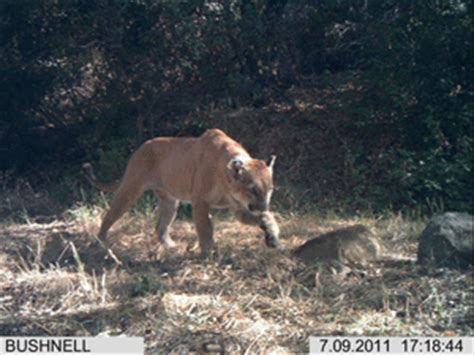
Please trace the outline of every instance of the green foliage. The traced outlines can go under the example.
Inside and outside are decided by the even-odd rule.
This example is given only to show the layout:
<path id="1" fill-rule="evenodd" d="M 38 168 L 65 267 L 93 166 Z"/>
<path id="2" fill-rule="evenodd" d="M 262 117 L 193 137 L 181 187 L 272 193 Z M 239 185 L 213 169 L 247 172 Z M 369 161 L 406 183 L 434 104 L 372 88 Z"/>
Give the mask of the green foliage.
<path id="1" fill-rule="evenodd" d="M 142 276 L 139 281 L 132 285 L 132 288 L 130 292 L 130 296 L 133 297 L 141 297 L 145 296 L 149 291 L 150 293 L 150 283 L 149 279 L 145 276 Z"/>
<path id="2" fill-rule="evenodd" d="M 446 2 L 428 1 L 422 5 L 413 3 L 402 4 L 386 1 L 385 6 L 367 14 L 372 26 L 365 26 L 360 35 L 361 43 L 370 48 L 373 56 L 364 58 L 366 62 L 361 64 L 368 67 L 363 73 L 366 83 L 364 95 L 361 104 L 362 108 L 350 128 L 357 130 L 365 147 L 361 150 L 364 154 L 354 151 L 356 158 L 368 155 L 373 162 L 386 170 L 381 180 L 384 191 L 396 205 L 412 205 L 434 200 L 443 201 L 448 209 L 472 210 L 471 202 L 472 194 L 471 176 L 472 160 L 472 122 L 473 66 L 468 64 L 472 61 L 470 34 L 471 28 L 470 8 L 472 3 L 457 1 Z M 370 165 L 361 165 L 370 169 Z"/>
<path id="3" fill-rule="evenodd" d="M 277 127 L 292 145 L 276 147 L 276 152 L 293 175 L 288 178 L 309 195 L 347 197 L 354 206 L 410 208 L 421 203 L 428 209 L 441 208 L 472 211 L 471 158 L 473 98 L 472 2 L 459 0 L 395 1 L 353 1 L 333 0 L 292 2 L 287 0 L 179 1 L 7 1 L 0 3 L 0 170 L 26 176 L 34 184 L 57 182 L 70 173 L 73 177 L 83 161 L 98 162 L 100 175 L 107 179 L 118 178 L 131 151 L 148 138 L 158 135 L 198 135 L 208 126 L 196 117 L 198 113 L 237 109 L 241 107 L 268 108 L 275 104 L 291 107 L 289 114 L 273 118 L 271 110 L 267 122 L 254 122 L 251 127 Z M 324 129 L 321 116 L 300 114 L 289 95 L 294 88 L 309 90 L 319 85 L 321 93 L 333 89 L 334 77 L 344 72 L 353 73 L 357 94 L 340 104 L 325 102 L 320 104 L 335 114 Z M 243 121 L 231 123 L 223 116 L 216 125 L 247 133 L 239 138 L 251 146 L 258 146 L 254 130 L 240 130 Z M 325 140 L 325 144 L 295 146 L 290 134 L 297 127 L 301 135 Z M 331 174 L 313 170 L 325 147 L 335 159 L 319 169 L 333 169 Z M 302 166 L 292 170 L 290 156 L 305 149 Z M 338 144 L 331 143 L 332 136 L 320 134 L 327 128 L 338 137 Z"/>

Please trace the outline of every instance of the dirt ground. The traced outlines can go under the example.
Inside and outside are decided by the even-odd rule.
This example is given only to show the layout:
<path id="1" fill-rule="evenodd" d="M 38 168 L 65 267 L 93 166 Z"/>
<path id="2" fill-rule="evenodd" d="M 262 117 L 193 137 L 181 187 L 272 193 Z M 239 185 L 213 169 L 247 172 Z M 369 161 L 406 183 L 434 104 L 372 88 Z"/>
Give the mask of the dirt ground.
<path id="1" fill-rule="evenodd" d="M 155 242 L 153 216 L 127 214 L 112 230 L 110 235 L 115 253 L 123 264 L 119 265 L 93 244 L 100 222 L 101 210 L 97 208 L 79 209 L 47 223 L 28 221 L 21 224 L 9 222 L 0 224 L 0 335 L 70 335 L 97 336 L 132 335 L 145 337 L 147 354 L 192 353 L 233 353 L 260 354 L 308 352 L 310 335 L 473 335 L 473 270 L 463 271 L 421 268 L 415 262 L 417 237 L 424 226 L 423 222 L 406 221 L 401 216 L 352 218 L 285 215 L 278 216 L 282 231 L 282 243 L 287 251 L 279 251 L 266 248 L 259 230 L 221 217 L 215 223 L 218 252 L 208 259 L 200 259 L 196 245 L 197 239 L 192 222 L 181 219 L 175 222 L 172 236 L 179 246 L 173 254 L 164 250 Z M 308 266 L 293 257 L 289 251 L 316 235 L 360 222 L 372 230 L 384 247 L 382 259 L 365 267 L 353 267 L 345 274 L 321 265 Z"/>

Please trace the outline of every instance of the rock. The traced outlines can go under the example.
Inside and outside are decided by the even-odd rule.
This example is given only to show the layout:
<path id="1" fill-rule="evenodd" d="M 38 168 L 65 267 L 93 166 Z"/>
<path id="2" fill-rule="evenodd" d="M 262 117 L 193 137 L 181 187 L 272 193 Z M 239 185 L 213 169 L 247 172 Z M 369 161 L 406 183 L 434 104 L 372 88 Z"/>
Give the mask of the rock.
<path id="1" fill-rule="evenodd" d="M 381 246 L 368 229 L 362 225 L 355 225 L 348 227 L 335 230 L 321 235 L 305 243 L 293 251 L 294 255 L 302 259 L 305 263 L 310 264 L 320 262 L 324 262 L 342 264 L 351 264 L 366 265 L 368 262 L 376 260 L 379 256 L 381 251 Z"/>
<path id="2" fill-rule="evenodd" d="M 474 241 L 473 230 L 473 216 L 465 213 L 448 212 L 441 215 L 434 216 L 423 231 L 419 239 L 418 252 L 418 262 L 422 264 L 429 264 L 442 267 L 459 268 L 466 268 L 473 263 L 473 245 Z"/>

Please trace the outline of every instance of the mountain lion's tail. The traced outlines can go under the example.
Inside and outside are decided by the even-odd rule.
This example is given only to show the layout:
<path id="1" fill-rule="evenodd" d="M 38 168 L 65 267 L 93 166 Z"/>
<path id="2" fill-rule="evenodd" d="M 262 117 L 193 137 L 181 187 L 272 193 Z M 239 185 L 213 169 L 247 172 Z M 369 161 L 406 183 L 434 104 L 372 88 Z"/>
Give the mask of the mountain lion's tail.
<path id="1" fill-rule="evenodd" d="M 97 179 L 93 171 L 92 165 L 89 163 L 84 163 L 82 167 L 83 171 L 84 174 L 86 178 L 92 185 L 101 190 L 107 192 L 115 192 L 118 188 L 120 184 L 120 180 L 114 182 L 108 183 L 102 182 Z"/>

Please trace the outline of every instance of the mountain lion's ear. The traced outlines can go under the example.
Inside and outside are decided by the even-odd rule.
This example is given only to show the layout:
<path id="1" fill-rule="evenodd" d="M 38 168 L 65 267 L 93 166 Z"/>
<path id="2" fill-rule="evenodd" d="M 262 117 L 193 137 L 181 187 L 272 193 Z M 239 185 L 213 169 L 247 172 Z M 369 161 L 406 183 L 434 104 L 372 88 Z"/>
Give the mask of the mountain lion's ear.
<path id="1" fill-rule="evenodd" d="M 267 165 L 269 169 L 273 170 L 274 163 L 275 163 L 276 157 L 277 156 L 273 155 L 272 154 L 270 158 L 266 160 L 266 165 Z"/>
<path id="2" fill-rule="evenodd" d="M 234 157 L 236 158 L 231 159 L 227 165 L 227 169 L 229 174 L 232 178 L 232 179 L 237 180 L 241 177 L 243 172 L 245 169 L 244 165 L 244 161 L 240 158 L 238 157 Z"/>

